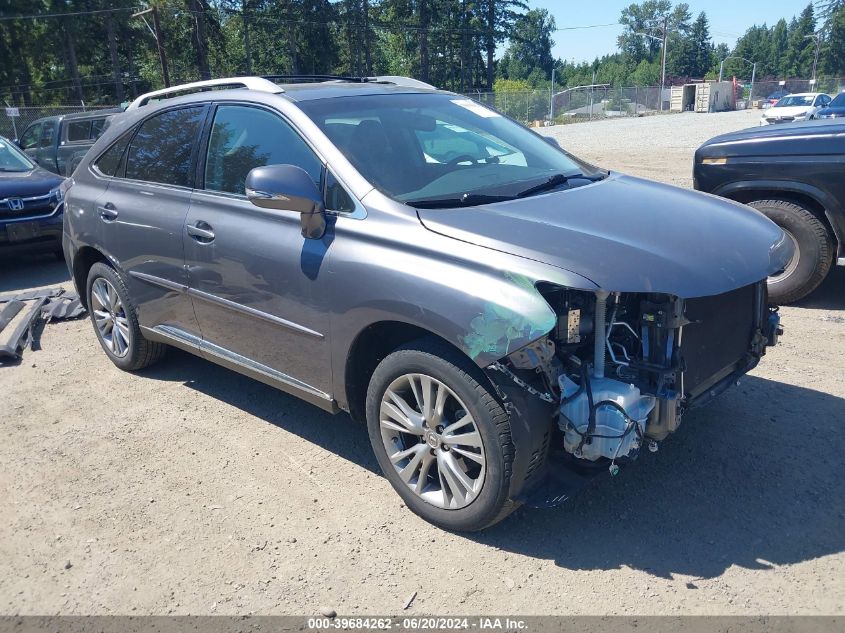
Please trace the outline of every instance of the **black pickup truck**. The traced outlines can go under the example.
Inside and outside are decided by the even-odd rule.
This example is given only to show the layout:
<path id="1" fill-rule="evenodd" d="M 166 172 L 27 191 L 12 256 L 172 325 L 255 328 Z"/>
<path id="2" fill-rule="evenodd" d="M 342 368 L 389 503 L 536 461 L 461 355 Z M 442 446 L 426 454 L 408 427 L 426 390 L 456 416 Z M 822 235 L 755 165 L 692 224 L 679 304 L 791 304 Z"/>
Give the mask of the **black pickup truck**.
<path id="1" fill-rule="evenodd" d="M 703 144 L 695 153 L 694 180 L 696 189 L 747 204 L 759 210 L 781 227 L 796 246 L 796 254 L 781 274 L 769 278 L 769 295 L 773 302 L 784 304 L 797 301 L 811 293 L 824 279 L 834 264 L 845 265 L 845 120 L 834 119 L 749 129 L 716 137 Z"/>

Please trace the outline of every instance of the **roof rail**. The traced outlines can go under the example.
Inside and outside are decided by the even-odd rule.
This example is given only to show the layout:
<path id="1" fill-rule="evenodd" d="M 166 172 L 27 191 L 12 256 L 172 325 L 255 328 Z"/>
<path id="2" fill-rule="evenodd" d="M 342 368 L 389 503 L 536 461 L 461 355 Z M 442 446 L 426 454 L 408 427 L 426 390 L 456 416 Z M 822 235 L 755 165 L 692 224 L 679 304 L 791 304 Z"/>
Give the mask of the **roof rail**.
<path id="1" fill-rule="evenodd" d="M 399 86 L 416 88 L 436 90 L 436 87 L 430 84 L 412 78 L 401 76 L 376 76 L 366 78 L 366 81 L 386 83 L 391 83 Z"/>
<path id="2" fill-rule="evenodd" d="M 225 87 L 242 88 L 272 93 L 280 93 L 284 91 L 281 87 L 269 80 L 261 77 L 231 77 L 188 83 L 170 87 L 143 94 L 130 103 L 126 110 L 132 110 L 145 105 L 152 100 L 160 98 L 170 98 L 192 92 L 200 92 L 208 89 Z"/>
<path id="3" fill-rule="evenodd" d="M 435 87 L 427 83 L 412 78 L 400 76 L 350 76 L 328 75 L 302 74 L 287 74 L 283 75 L 270 75 L 262 76 L 266 79 L 273 81 L 310 80 L 317 82 L 331 82 L 370 83 L 388 83 L 400 86 L 425 89 L 436 89 Z"/>
<path id="4" fill-rule="evenodd" d="M 351 76 L 331 75 L 307 74 L 274 74 L 272 75 L 261 75 L 265 79 L 276 82 L 280 81 L 285 82 L 300 80 L 311 80 L 317 82 L 328 82 L 332 81 L 351 82 L 362 82 L 367 78 Z"/>

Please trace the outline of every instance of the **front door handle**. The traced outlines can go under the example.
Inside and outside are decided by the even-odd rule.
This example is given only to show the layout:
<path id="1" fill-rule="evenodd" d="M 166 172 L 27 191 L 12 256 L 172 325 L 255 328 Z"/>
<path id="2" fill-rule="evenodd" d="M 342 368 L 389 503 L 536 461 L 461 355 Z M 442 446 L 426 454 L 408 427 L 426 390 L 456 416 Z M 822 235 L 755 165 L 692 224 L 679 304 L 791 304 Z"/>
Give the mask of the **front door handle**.
<path id="1" fill-rule="evenodd" d="M 214 240 L 215 236 L 211 226 L 207 223 L 199 220 L 195 225 L 187 225 L 186 229 L 188 234 L 193 237 L 197 241 L 203 243 L 207 243 Z"/>
<path id="2" fill-rule="evenodd" d="M 105 205 L 97 207 L 97 211 L 99 215 L 103 220 L 108 222 L 116 220 L 118 216 L 118 212 L 114 205 L 110 203 L 106 203 Z"/>

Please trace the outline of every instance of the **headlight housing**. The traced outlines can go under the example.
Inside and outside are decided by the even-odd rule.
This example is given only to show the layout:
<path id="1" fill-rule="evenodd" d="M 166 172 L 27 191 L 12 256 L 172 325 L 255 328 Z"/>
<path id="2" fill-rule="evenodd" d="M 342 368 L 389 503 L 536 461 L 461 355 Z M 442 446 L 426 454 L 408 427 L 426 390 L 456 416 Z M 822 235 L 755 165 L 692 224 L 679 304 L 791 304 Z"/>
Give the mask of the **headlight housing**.
<path id="1" fill-rule="evenodd" d="M 57 205 L 63 202 L 66 196 L 67 192 L 74 182 L 72 178 L 67 178 L 56 187 L 50 191 L 50 195 L 52 196 L 55 201 Z"/>

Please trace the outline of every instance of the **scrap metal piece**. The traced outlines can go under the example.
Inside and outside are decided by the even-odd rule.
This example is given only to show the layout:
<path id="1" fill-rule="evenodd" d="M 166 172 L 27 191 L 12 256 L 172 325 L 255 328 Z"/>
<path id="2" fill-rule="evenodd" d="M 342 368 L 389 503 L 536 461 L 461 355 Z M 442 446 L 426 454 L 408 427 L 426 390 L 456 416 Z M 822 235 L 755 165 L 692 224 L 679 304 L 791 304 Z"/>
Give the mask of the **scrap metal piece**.
<path id="1" fill-rule="evenodd" d="M 16 300 L 21 301 L 27 301 L 44 297 L 49 298 L 57 297 L 65 293 L 64 288 L 58 287 L 56 288 L 38 289 L 19 293 L 0 295 L 0 303 L 5 303 Z"/>
<path id="2" fill-rule="evenodd" d="M 49 297 L 43 296 L 34 300 L 28 310 L 21 319 L 19 314 L 16 315 L 16 326 L 9 332 L 0 332 L 0 359 L 8 358 L 15 359 L 20 359 L 23 348 L 29 343 L 32 329 L 35 323 L 40 316 L 42 307 L 47 301 Z"/>
<path id="3" fill-rule="evenodd" d="M 43 307 L 41 316 L 47 321 L 72 319 L 83 315 L 86 311 L 78 295 L 74 293 L 67 293 L 57 297 L 53 298 Z"/>
<path id="4" fill-rule="evenodd" d="M 23 308 L 25 304 L 21 301 L 14 300 L 7 303 L 0 312 L 0 332 L 12 321 Z"/>

